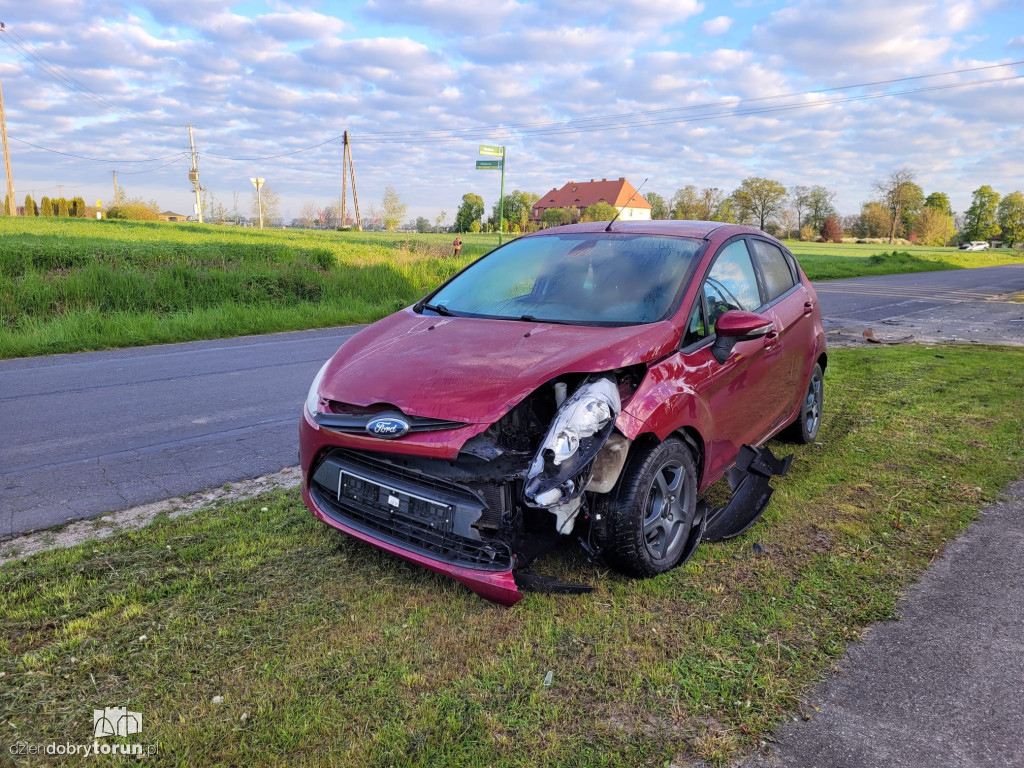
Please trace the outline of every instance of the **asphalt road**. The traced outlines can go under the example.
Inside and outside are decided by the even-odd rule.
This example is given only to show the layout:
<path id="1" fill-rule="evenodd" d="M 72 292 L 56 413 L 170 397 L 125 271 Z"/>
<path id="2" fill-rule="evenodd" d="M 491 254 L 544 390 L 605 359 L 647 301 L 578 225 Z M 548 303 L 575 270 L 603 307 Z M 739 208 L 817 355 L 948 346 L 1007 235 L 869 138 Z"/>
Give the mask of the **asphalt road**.
<path id="1" fill-rule="evenodd" d="M 297 463 L 297 432 L 299 415 L 309 384 L 319 368 L 358 327 L 354 327 L 67 355 L 0 361 L 0 539 L 166 498 L 173 497 L 272 472 Z"/>
<path id="2" fill-rule="evenodd" d="M 847 332 L 859 338 L 864 328 L 871 327 L 877 337 L 899 338 L 910 334 L 917 341 L 945 341 L 1024 345 L 1024 302 L 1007 300 L 1009 296 L 1024 292 L 1024 264 L 986 268 L 847 279 L 825 282 L 817 285 L 823 316 L 827 327 L 835 333 Z"/>
<path id="3" fill-rule="evenodd" d="M 0 361 L 0 539 L 273 472 L 297 462 L 297 423 L 308 385 L 320 365 L 358 328 L 343 328 L 28 359 Z M 833 331 L 855 333 L 871 323 L 878 335 L 914 333 L 916 338 L 945 338 L 1024 343 L 1024 304 L 992 300 L 1010 291 L 1024 291 L 1024 265 L 834 281 L 818 286 L 823 314 Z"/>

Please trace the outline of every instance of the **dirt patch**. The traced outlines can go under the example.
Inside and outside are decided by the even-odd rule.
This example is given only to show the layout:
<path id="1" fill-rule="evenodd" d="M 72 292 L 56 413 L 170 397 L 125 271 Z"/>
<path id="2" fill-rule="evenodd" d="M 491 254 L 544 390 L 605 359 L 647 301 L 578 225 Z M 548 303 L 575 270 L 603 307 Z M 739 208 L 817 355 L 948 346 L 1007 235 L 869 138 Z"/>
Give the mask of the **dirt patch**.
<path id="1" fill-rule="evenodd" d="M 265 476 L 236 482 L 220 487 L 105 514 L 93 519 L 78 521 L 58 529 L 51 529 L 35 532 L 9 540 L 0 545 L 0 565 L 43 551 L 73 546 L 86 541 L 108 538 L 123 531 L 141 528 L 149 524 L 159 515 L 165 513 L 171 518 L 187 515 L 199 510 L 231 501 L 246 499 L 269 491 L 297 487 L 301 481 L 301 471 L 296 465 Z"/>

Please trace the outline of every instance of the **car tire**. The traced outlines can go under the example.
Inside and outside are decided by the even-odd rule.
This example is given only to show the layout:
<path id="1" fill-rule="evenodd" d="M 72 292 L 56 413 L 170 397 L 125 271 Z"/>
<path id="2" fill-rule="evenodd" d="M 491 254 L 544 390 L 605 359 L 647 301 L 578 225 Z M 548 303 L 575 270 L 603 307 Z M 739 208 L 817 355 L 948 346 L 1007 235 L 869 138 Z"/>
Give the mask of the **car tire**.
<path id="1" fill-rule="evenodd" d="M 824 400 L 823 391 L 823 372 L 820 364 L 816 363 L 812 371 L 807 387 L 800 403 L 800 412 L 796 419 L 787 428 L 782 437 L 792 442 L 807 444 L 813 443 L 816 439 L 820 428 L 823 411 Z"/>
<path id="2" fill-rule="evenodd" d="M 677 438 L 671 437 L 649 448 L 634 449 L 604 510 L 606 515 L 605 560 L 616 570 L 632 576 L 649 577 L 668 571 L 680 563 L 690 538 L 696 512 L 696 497 L 697 483 L 694 457 L 686 444 Z"/>

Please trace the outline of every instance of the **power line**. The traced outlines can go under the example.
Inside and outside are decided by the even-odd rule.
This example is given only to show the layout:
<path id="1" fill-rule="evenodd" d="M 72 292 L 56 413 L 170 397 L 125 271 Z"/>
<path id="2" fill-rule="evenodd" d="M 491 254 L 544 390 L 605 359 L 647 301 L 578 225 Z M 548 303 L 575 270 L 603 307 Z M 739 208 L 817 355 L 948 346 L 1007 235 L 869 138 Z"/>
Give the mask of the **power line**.
<path id="1" fill-rule="evenodd" d="M 486 130 L 542 127 L 550 127 L 605 120 L 630 118 L 675 112 L 682 112 L 729 105 L 736 106 L 743 104 L 826 93 L 887 85 L 903 82 L 960 74 L 1024 64 L 1024 60 L 1011 62 L 912 76 L 856 84 L 742 99 L 730 98 L 699 104 L 579 118 L 556 121 L 545 121 L 473 128 L 473 127 L 409 133 L 404 131 L 394 132 L 372 132 L 359 135 L 362 142 L 368 137 L 418 137 L 428 134 L 448 135 Z M 891 95 L 897 95 L 904 92 L 896 92 Z"/>
<path id="2" fill-rule="evenodd" d="M 126 159 L 111 159 L 87 157 L 65 152 L 42 146 L 11 136 L 10 138 L 15 141 L 37 149 L 72 158 L 94 162 L 115 163 L 136 163 L 158 162 L 172 158 L 177 159 L 189 154 L 183 151 L 176 153 L 177 154 L 153 158 L 143 158 L 130 160 Z"/>
<path id="3" fill-rule="evenodd" d="M 700 104 L 560 120 L 422 131 L 379 131 L 360 134 L 360 141 L 367 144 L 432 143 L 516 136 L 544 136 L 635 128 L 807 109 L 835 104 L 975 86 L 1021 79 L 1023 75 L 860 95 L 796 104 L 786 104 L 741 110 L 735 108 L 744 105 L 929 79 L 1024 64 L 1024 59 L 1011 62 L 782 94 L 740 99 L 727 99 Z M 112 109 L 130 118 L 165 127 L 171 124 L 154 122 L 116 104 L 76 80 L 64 70 L 37 51 L 10 29 L 0 26 L 0 38 L 18 53 L 67 87 L 106 109 Z M 95 162 L 116 163 L 132 163 L 172 161 L 156 168 L 126 173 L 148 173 L 170 165 L 189 153 L 184 152 L 163 157 L 123 160 L 86 157 L 49 148 L 11 137 L 18 142 L 34 148 L 68 157 Z M 343 139 L 341 134 L 307 147 L 267 156 L 251 157 L 232 157 L 205 152 L 205 156 L 229 162 L 252 162 L 278 159 L 305 153 Z M 727 111 L 687 116 L 679 114 L 727 106 Z"/>
<path id="4" fill-rule="evenodd" d="M 59 65 L 49 60 L 14 31 L 5 25 L 0 27 L 0 39 L 19 55 L 43 71 L 66 88 L 80 95 L 105 109 L 113 110 L 128 118 L 163 127 L 180 127 L 175 124 L 155 121 L 142 116 L 131 110 L 119 105 L 77 80 Z"/>
<path id="5" fill-rule="evenodd" d="M 187 157 L 187 153 L 181 153 L 183 154 L 170 162 L 156 167 L 137 171 L 118 171 L 122 175 L 133 175 L 150 173 L 173 165 L 182 159 Z"/>
<path id="6" fill-rule="evenodd" d="M 310 151 L 343 138 L 344 134 L 331 138 L 314 145 L 300 149 L 276 155 L 270 156 L 247 158 L 236 158 L 217 155 L 209 152 L 203 152 L 204 156 L 227 161 L 243 161 L 247 162 L 277 159 L 294 155 Z"/>
<path id="7" fill-rule="evenodd" d="M 997 78 L 968 82 L 845 97 L 807 103 L 778 105 L 746 110 L 732 110 L 686 117 L 677 116 L 584 126 L 577 125 L 575 120 L 561 123 L 554 123 L 532 130 L 513 131 L 511 126 L 496 126 L 489 128 L 477 129 L 472 133 L 455 136 L 440 134 L 430 137 L 415 135 L 383 139 L 365 138 L 360 134 L 360 140 L 366 143 L 386 144 L 391 143 L 404 143 L 414 140 L 418 143 L 432 143 L 446 141 L 482 140 L 488 138 L 505 138 L 517 136 L 540 136 L 590 132 L 702 121 L 717 118 L 763 114 L 812 108 L 834 104 L 876 99 L 934 91 L 967 87 L 1023 79 L 1024 75 Z M 743 103 L 757 101 L 761 99 L 750 99 Z M 587 118 L 594 121 L 600 118 Z"/>
<path id="8" fill-rule="evenodd" d="M 951 84 L 892 92 L 860 95 L 800 104 L 783 105 L 746 110 L 715 113 L 683 118 L 675 117 L 644 121 L 587 127 L 563 126 L 546 130 L 524 131 L 519 135 L 533 136 L 556 135 L 566 133 L 585 133 L 606 130 L 703 121 L 723 117 L 736 117 L 815 108 L 835 104 L 877 99 L 902 95 L 910 95 L 924 92 L 954 89 L 1024 79 L 1024 75 L 996 78 L 966 83 Z M 481 140 L 489 136 L 497 138 L 515 135 L 508 131 L 495 137 L 493 133 L 482 133 L 477 137 Z M 446 138 L 440 137 L 432 141 L 465 140 L 465 136 Z M 427 143 L 433 140 L 428 139 L 420 142 Z"/>
<path id="9" fill-rule="evenodd" d="M 1020 79 L 1024 76 L 1014 76 L 854 96 L 807 103 L 781 105 L 748 110 L 733 110 L 689 117 L 678 116 L 664 117 L 653 120 L 636 120 L 640 118 L 726 106 L 733 108 L 746 104 L 829 93 L 967 73 L 1024 64 L 1024 60 L 834 87 L 743 99 L 727 99 L 700 104 L 616 114 L 599 115 L 562 121 L 551 121 L 410 132 L 360 132 L 360 141 L 367 144 L 416 143 L 434 143 L 452 141 L 479 140 L 495 137 L 556 135 L 566 133 L 581 133 L 676 123 L 700 121 L 722 117 L 751 115 L 811 108 L 828 105 L 988 84 Z M 304 148 L 269 156 L 240 158 L 204 153 L 208 156 L 222 160 L 251 162 L 277 159 L 303 153 L 343 139 L 343 134 Z"/>

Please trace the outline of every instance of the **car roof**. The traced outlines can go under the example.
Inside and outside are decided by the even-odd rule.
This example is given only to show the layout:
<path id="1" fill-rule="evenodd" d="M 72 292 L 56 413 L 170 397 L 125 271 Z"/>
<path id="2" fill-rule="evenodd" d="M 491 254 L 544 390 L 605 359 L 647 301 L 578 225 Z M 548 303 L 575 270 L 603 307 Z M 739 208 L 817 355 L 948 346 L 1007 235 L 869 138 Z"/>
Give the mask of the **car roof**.
<path id="1" fill-rule="evenodd" d="M 705 239 L 715 232 L 726 228 L 729 234 L 765 234 L 760 230 L 753 227 L 720 222 L 673 220 L 660 220 L 626 221 L 617 220 L 612 224 L 610 233 L 641 234 L 684 237 Z M 608 226 L 608 221 L 568 225 L 544 229 L 527 236 L 571 233 L 596 233 L 605 232 Z"/>

